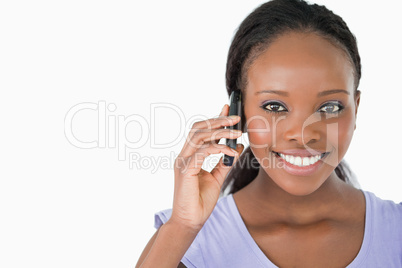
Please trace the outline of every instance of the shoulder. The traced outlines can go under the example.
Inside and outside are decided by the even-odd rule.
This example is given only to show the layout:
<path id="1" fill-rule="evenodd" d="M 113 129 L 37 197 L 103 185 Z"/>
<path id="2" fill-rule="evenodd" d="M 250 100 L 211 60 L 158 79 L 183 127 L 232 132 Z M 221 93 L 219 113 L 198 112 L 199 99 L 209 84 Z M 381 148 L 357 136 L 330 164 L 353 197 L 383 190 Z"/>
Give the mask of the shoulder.
<path id="1" fill-rule="evenodd" d="M 218 225 L 223 227 L 227 227 L 227 225 L 232 225 L 234 220 L 233 214 L 232 199 L 232 195 L 228 195 L 228 196 L 221 197 L 218 201 L 206 224 L 208 226 L 212 224 L 215 225 L 219 224 Z"/>
<path id="2" fill-rule="evenodd" d="M 368 191 L 363 191 L 366 198 L 366 210 L 365 233 L 363 244 L 358 258 L 355 262 L 363 265 L 363 267 L 401 267 L 402 263 L 402 203 L 396 203 L 391 200 L 385 200 Z"/>
<path id="3" fill-rule="evenodd" d="M 363 191 L 367 199 L 368 206 L 371 211 L 370 211 L 375 220 L 380 220 L 388 222 L 402 222 L 402 202 L 398 203 L 391 200 L 386 200 L 381 198 L 377 196 L 373 193 L 369 191 Z"/>
<path id="4" fill-rule="evenodd" d="M 382 233 L 382 235 L 394 235 L 398 234 L 401 238 L 402 234 L 402 229 L 401 225 L 402 219 L 402 203 L 396 203 L 391 200 L 386 200 L 381 198 L 377 196 L 373 193 L 368 191 L 363 191 L 366 197 L 366 201 L 367 205 L 366 211 L 367 223 L 372 225 L 374 231 Z"/>
<path id="5" fill-rule="evenodd" d="M 254 254 L 247 241 L 247 236 L 243 233 L 245 232 L 241 227 L 241 220 L 231 194 L 220 198 L 210 216 L 198 234 L 183 258 L 182 261 L 187 267 L 209 267 L 213 264 L 216 267 L 226 267 L 233 265 L 240 264 L 247 268 L 247 262 L 250 264 L 251 259 L 244 256 L 249 256 Z M 170 218 L 172 209 L 166 209 L 155 214 L 155 227 L 158 228 Z M 254 260 L 257 264 L 258 268 L 258 260 Z"/>

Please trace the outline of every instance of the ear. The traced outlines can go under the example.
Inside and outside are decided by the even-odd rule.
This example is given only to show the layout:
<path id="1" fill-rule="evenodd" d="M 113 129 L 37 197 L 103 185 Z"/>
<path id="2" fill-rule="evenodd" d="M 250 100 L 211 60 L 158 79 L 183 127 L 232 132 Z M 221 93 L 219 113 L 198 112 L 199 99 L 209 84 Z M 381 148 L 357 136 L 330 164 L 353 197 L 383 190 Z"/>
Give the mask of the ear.
<path id="1" fill-rule="evenodd" d="M 360 101 L 361 91 L 359 90 L 357 90 L 355 94 L 355 119 L 356 121 L 357 116 L 357 112 L 359 107 Z M 356 123 L 355 121 L 355 126 L 354 129 L 356 129 Z"/>

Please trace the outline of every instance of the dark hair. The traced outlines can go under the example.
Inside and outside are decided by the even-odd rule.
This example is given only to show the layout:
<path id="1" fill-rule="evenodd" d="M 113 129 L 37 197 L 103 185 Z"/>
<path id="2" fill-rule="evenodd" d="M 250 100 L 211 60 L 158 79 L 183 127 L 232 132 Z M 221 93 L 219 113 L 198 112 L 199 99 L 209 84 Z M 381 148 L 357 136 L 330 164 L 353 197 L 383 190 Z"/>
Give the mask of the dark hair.
<path id="1" fill-rule="evenodd" d="M 316 33 L 330 42 L 344 52 L 354 68 L 354 90 L 356 95 L 361 75 L 361 66 L 356 39 L 342 18 L 323 6 L 315 4 L 310 4 L 302 0 L 273 0 L 261 5 L 245 18 L 239 27 L 234 37 L 228 53 L 226 72 L 226 85 L 229 97 L 233 90 L 241 90 L 244 99 L 246 98 L 247 72 L 250 66 L 257 57 L 262 54 L 277 37 L 286 33 L 291 32 Z M 259 164 L 252 152 L 250 147 L 247 147 L 241 155 L 228 174 L 221 191 L 223 194 L 230 185 L 229 193 L 234 193 L 247 185 L 257 176 L 259 169 Z M 337 176 L 342 180 L 348 183 L 351 183 L 350 176 L 352 173 L 343 159 L 335 169 Z M 244 106 L 242 109 L 242 129 L 245 133 L 245 123 Z"/>

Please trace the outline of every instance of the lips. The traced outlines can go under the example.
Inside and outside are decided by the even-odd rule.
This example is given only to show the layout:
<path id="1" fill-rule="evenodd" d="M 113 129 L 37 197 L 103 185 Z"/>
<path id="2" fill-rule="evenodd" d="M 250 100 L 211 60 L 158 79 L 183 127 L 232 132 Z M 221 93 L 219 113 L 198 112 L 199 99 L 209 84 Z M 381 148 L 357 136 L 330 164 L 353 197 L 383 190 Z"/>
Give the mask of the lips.
<path id="1" fill-rule="evenodd" d="M 289 173 L 294 175 L 303 176 L 307 176 L 313 174 L 323 163 L 321 160 L 327 156 L 330 152 L 325 152 L 301 150 L 288 150 L 279 152 L 272 151 L 279 160 L 284 163 L 283 168 Z"/>

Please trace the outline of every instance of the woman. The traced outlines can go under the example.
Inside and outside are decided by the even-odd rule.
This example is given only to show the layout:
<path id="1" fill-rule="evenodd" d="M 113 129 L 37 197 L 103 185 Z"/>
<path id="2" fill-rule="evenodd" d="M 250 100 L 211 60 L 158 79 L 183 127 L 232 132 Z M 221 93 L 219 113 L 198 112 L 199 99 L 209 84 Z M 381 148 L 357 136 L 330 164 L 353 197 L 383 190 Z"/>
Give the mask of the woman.
<path id="1" fill-rule="evenodd" d="M 350 181 L 348 170 L 342 160 L 350 144 L 356 125 L 356 119 L 360 98 L 358 87 L 361 75 L 361 65 L 355 37 L 341 18 L 322 6 L 311 5 L 301 0 L 273 0 L 260 6 L 243 21 L 234 38 L 229 51 L 226 76 L 228 94 L 235 90 L 241 90 L 243 109 L 241 117 L 227 117 L 229 108 L 226 104 L 219 117 L 195 123 L 175 163 L 175 187 L 173 208 L 156 213 L 155 225 L 158 229 L 146 247 L 136 267 L 402 267 L 402 204 L 381 200 L 372 193 L 355 188 Z M 243 153 L 243 145 L 238 145 L 236 152 L 225 145 L 218 143 L 221 138 L 239 138 L 243 132 L 224 128 L 239 123 L 249 136 L 250 146 Z M 235 165 L 231 168 L 220 161 L 210 173 L 200 168 L 206 156 L 217 153 L 235 156 Z M 229 189 L 229 195 L 223 195 L 225 189 Z"/>

